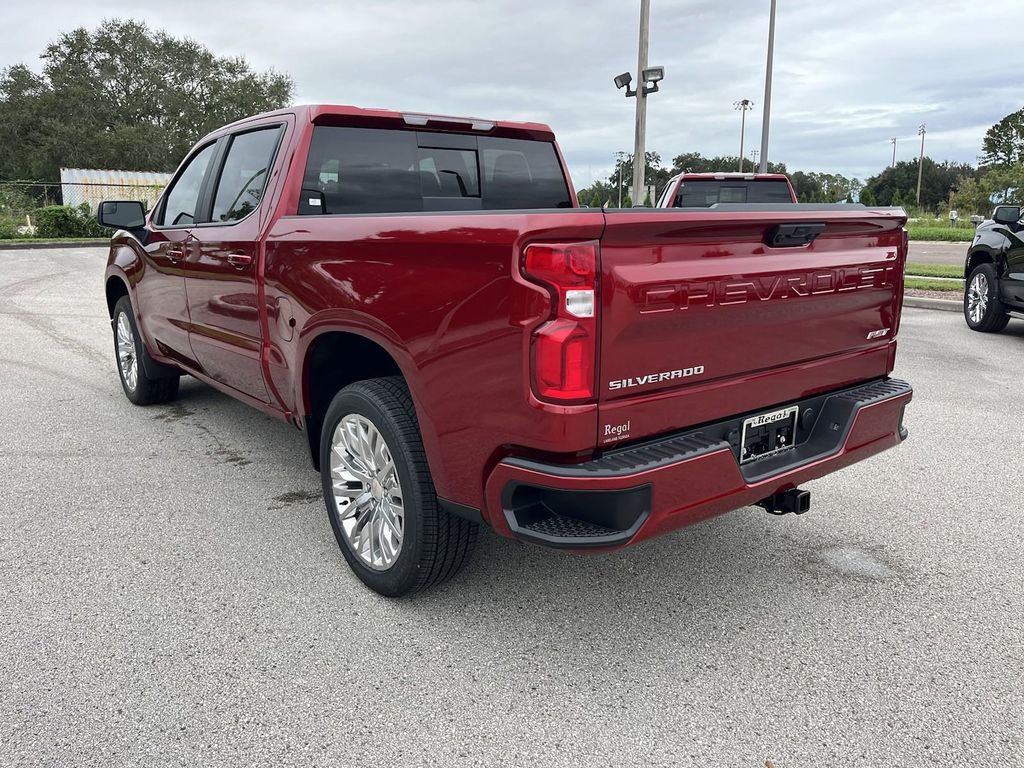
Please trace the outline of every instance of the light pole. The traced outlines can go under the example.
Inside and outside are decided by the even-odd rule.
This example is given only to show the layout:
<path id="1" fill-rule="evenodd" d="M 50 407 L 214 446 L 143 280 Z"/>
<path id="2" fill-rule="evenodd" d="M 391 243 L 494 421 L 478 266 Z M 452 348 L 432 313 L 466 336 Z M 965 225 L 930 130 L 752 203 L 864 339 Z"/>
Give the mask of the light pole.
<path id="1" fill-rule="evenodd" d="M 893 137 L 891 140 L 893 150 L 891 167 L 895 168 L 896 160 L 897 138 Z"/>
<path id="2" fill-rule="evenodd" d="M 741 111 L 741 134 L 739 156 L 739 172 L 743 172 L 743 166 L 745 131 L 745 115 L 747 111 L 753 108 L 754 104 L 750 99 L 743 99 L 735 102 L 733 106 L 737 110 Z"/>
<path id="3" fill-rule="evenodd" d="M 920 124 L 917 134 L 921 136 L 921 144 L 919 160 L 919 170 L 917 188 L 917 194 L 916 198 L 917 206 L 920 207 L 921 203 L 921 191 L 923 171 L 924 143 L 925 144 L 926 124 Z"/>
<path id="4" fill-rule="evenodd" d="M 760 156 L 760 173 L 766 173 L 768 165 L 768 149 L 773 62 L 776 9 L 776 0 L 771 0 L 765 85 L 765 96 L 763 106 L 763 114 Z"/>
<path id="5" fill-rule="evenodd" d="M 636 90 L 629 88 L 633 77 L 627 71 L 613 79 L 617 88 L 625 90 L 625 97 L 636 97 L 635 139 L 633 165 L 633 184 L 632 197 L 634 205 L 642 205 L 642 198 L 644 194 L 646 161 L 645 146 L 646 122 L 646 96 L 659 90 L 658 84 L 664 77 L 664 67 L 647 67 L 650 7 L 650 0 L 641 0 L 638 54 L 638 71 L 639 83 Z"/>
<path id="6" fill-rule="evenodd" d="M 618 163 L 618 183 L 617 187 L 618 195 L 618 205 L 617 207 L 621 209 L 622 205 L 622 170 L 621 157 Z"/>

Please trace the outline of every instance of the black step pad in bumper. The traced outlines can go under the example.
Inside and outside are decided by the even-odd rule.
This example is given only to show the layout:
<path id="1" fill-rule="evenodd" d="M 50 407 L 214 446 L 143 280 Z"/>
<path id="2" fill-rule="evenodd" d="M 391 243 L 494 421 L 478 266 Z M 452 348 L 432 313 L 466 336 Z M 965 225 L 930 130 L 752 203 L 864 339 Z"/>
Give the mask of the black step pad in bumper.
<path id="1" fill-rule="evenodd" d="M 732 451 L 745 481 L 750 485 L 837 454 L 846 442 L 860 409 L 913 393 L 909 383 L 896 379 L 884 379 L 844 390 L 778 405 L 638 444 L 613 449 L 589 461 L 572 465 L 555 465 L 512 457 L 502 463 L 556 478 L 621 478 L 657 469 L 723 450 Z M 647 484 L 611 490 L 566 490 L 513 482 L 502 491 L 502 502 L 509 525 L 519 536 L 552 546 L 577 548 L 614 546 L 627 542 L 639 529 L 650 512 L 651 485 Z M 745 418 L 795 405 L 799 408 L 794 448 L 739 465 L 740 436 Z M 900 437 L 906 439 L 906 430 L 900 424 Z"/>

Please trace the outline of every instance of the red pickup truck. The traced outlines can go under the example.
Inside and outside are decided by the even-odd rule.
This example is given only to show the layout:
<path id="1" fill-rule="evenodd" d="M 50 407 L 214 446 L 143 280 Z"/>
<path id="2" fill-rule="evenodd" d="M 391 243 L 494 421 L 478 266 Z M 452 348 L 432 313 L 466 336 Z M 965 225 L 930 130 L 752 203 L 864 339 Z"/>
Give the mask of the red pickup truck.
<path id="1" fill-rule="evenodd" d="M 480 523 L 505 536 L 574 551 L 602 551 L 631 544 L 742 506 L 760 504 L 771 512 L 803 512 L 810 502 L 801 484 L 901 443 L 910 386 L 892 378 L 907 246 L 903 211 L 852 206 L 721 205 L 709 210 L 580 209 L 551 130 L 540 124 L 485 121 L 332 106 L 310 106 L 261 115 L 222 128 L 199 141 L 148 215 L 137 202 L 105 201 L 97 212 L 99 223 L 115 228 L 104 283 L 123 392 L 137 405 L 168 402 L 185 373 L 305 430 L 333 528 L 344 556 L 360 579 L 383 595 L 401 595 L 433 585 L 456 573 L 470 555 Z"/>

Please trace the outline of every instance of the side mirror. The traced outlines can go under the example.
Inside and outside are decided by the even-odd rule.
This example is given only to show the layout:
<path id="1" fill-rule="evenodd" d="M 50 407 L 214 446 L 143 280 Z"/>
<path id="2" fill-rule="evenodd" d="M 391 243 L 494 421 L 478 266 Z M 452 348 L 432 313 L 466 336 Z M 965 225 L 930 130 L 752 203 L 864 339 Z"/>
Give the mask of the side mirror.
<path id="1" fill-rule="evenodd" d="M 137 201 L 105 201 L 99 204 L 97 212 L 97 222 L 102 226 L 116 229 L 135 230 L 143 228 L 145 224 L 145 210 L 142 203 Z"/>
<path id="2" fill-rule="evenodd" d="M 1021 206 L 1000 205 L 995 208 L 992 215 L 992 220 L 999 224 L 1008 225 L 1015 225 L 1021 220 Z"/>

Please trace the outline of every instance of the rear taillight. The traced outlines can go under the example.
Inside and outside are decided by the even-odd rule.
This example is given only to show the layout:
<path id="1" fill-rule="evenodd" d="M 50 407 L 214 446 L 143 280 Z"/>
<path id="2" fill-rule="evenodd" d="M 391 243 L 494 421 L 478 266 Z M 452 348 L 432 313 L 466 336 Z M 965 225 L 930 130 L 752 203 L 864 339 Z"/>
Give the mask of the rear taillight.
<path id="1" fill-rule="evenodd" d="M 565 244 L 535 244 L 525 248 L 522 269 L 527 278 L 549 289 L 552 299 L 550 319 L 534 331 L 532 340 L 533 378 L 536 394 L 542 398 L 563 401 L 579 401 L 594 398 L 597 344 L 597 276 L 598 246 L 596 242 Z"/>

